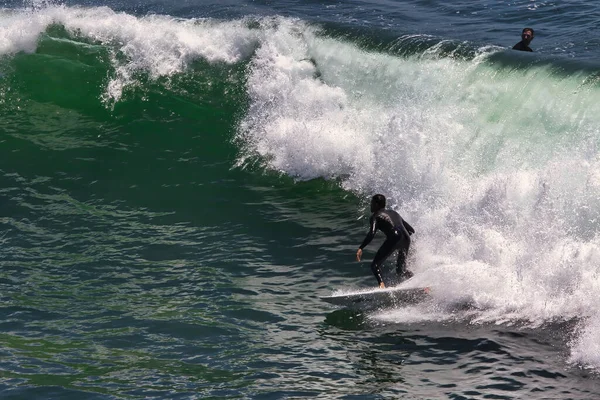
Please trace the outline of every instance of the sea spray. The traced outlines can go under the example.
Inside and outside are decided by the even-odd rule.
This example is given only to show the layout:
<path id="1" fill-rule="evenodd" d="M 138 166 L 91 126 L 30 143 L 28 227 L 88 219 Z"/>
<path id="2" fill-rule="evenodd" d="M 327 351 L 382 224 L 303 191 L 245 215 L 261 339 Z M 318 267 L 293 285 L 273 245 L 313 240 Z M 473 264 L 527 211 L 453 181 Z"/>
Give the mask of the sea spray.
<path id="1" fill-rule="evenodd" d="M 472 59 L 446 57 L 432 52 L 403 57 L 365 50 L 347 41 L 321 36 L 307 29 L 301 38 L 284 30 L 262 43 L 253 60 L 247 87 L 253 103 L 238 132 L 249 152 L 260 155 L 269 167 L 304 180 L 319 177 L 339 179 L 344 188 L 367 197 L 377 191 L 389 196 L 391 204 L 416 227 L 413 268 L 424 285 L 437 287 L 438 308 L 466 302 L 471 308 L 462 314 L 465 322 L 512 324 L 518 322 L 537 328 L 549 323 L 584 318 L 582 333 L 573 343 L 582 348 L 581 341 L 593 340 L 595 329 L 584 321 L 598 319 L 599 292 L 590 289 L 599 284 L 600 248 L 600 197 L 598 144 L 600 140 L 600 91 L 597 85 L 580 86 L 586 79 L 586 72 L 566 74 L 547 65 L 516 69 L 494 64 L 488 48 Z M 572 356 L 579 362 L 599 366 L 600 359 L 578 358 L 576 347 Z M 431 320 L 447 319 L 436 311 L 430 314 Z M 402 322 L 404 313 L 392 314 Z M 452 318 L 460 317 L 452 310 Z"/>

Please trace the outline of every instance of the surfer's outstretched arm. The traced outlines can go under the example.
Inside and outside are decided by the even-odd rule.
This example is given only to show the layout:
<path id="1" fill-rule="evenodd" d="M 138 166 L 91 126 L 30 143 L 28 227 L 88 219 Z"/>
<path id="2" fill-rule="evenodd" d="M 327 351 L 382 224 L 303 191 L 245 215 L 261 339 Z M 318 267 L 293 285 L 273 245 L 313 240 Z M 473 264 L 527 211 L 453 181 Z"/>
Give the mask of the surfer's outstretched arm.
<path id="1" fill-rule="evenodd" d="M 374 216 L 371 216 L 370 221 L 370 228 L 365 238 L 359 248 L 361 250 L 365 247 L 371 242 L 375 235 L 377 230 L 376 219 Z"/>
<path id="2" fill-rule="evenodd" d="M 372 217 L 371 215 L 370 222 L 370 229 L 362 243 L 357 251 L 356 256 L 357 261 L 360 261 L 362 256 L 362 252 L 363 248 L 367 246 L 372 240 L 374 237 L 377 230 L 376 221 L 376 220 L 373 215 Z"/>

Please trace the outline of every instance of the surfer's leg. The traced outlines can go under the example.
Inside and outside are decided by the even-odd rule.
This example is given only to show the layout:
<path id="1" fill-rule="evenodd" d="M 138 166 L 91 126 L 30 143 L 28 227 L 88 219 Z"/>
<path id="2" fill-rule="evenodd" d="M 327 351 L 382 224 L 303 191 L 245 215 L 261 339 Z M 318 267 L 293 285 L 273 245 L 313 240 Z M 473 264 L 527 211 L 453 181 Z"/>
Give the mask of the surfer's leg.
<path id="1" fill-rule="evenodd" d="M 381 246 L 377 252 L 371 264 L 371 269 L 377 280 L 380 285 L 383 280 L 381 274 L 380 266 L 394 250 L 396 246 L 396 242 L 394 241 L 386 240 Z"/>
<path id="2" fill-rule="evenodd" d="M 413 273 L 407 270 L 406 263 L 408 252 L 410 245 L 411 241 L 409 236 L 405 236 L 405 237 L 401 239 L 398 243 L 397 247 L 398 251 L 397 266 L 396 273 L 400 276 L 401 280 L 406 280 L 412 277 Z"/>

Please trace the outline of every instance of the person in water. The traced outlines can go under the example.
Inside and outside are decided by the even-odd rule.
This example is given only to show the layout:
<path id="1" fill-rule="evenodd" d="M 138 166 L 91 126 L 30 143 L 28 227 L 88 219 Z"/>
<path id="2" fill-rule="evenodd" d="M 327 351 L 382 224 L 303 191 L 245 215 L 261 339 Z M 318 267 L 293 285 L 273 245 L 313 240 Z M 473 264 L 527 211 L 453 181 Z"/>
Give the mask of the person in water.
<path id="1" fill-rule="evenodd" d="M 376 194 L 372 198 L 370 207 L 372 214 L 370 218 L 370 228 L 364 240 L 357 251 L 356 255 L 357 261 L 361 260 L 363 248 L 367 246 L 372 240 L 376 234 L 377 230 L 381 230 L 386 235 L 386 239 L 377 252 L 371 264 L 371 269 L 377 280 L 380 288 L 386 288 L 381 275 L 380 267 L 393 251 L 398 250 L 397 267 L 397 273 L 403 281 L 413 276 L 413 273 L 406 269 L 406 259 L 411 241 L 410 237 L 415 231 L 396 211 L 385 209 L 386 203 L 386 197 L 380 194 Z"/>
<path id="2" fill-rule="evenodd" d="M 524 28 L 521 35 L 522 40 L 513 46 L 514 51 L 515 50 L 533 52 L 533 51 L 529 46 L 530 42 L 533 40 L 534 36 L 534 30 L 531 28 Z"/>

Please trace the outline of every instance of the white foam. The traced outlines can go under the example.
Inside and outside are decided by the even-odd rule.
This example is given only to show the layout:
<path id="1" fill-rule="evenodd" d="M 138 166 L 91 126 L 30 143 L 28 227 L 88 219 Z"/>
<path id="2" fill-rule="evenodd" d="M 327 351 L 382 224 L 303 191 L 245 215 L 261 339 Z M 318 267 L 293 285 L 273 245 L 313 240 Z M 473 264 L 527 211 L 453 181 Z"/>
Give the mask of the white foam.
<path id="1" fill-rule="evenodd" d="M 452 320 L 453 316 L 448 313 L 429 309 L 423 306 L 409 306 L 400 308 L 390 311 L 380 312 L 369 316 L 372 320 L 387 322 L 392 322 L 401 321 L 407 324 L 412 324 L 435 321 L 438 322 L 444 322 Z"/>
<path id="2" fill-rule="evenodd" d="M 600 360 L 600 319 L 597 314 L 592 317 L 586 319 L 581 325 L 577 336 L 572 340 L 571 347 L 572 347 L 571 356 L 569 361 L 574 364 L 583 365 L 591 369 L 598 370 L 598 360 Z"/>
<path id="3" fill-rule="evenodd" d="M 366 52 L 347 42 L 320 37 L 306 28 L 301 36 L 280 29 L 277 36 L 265 38 L 253 61 L 248 87 L 252 102 L 248 115 L 240 127 L 239 136 L 250 154 L 259 154 L 269 167 L 301 179 L 320 177 L 340 179 L 344 187 L 367 197 L 378 191 L 389 196 L 391 203 L 417 229 L 413 267 L 425 285 L 437 288 L 435 311 L 420 310 L 422 317 L 438 321 L 458 314 L 440 314 L 437 310 L 454 310 L 451 305 L 468 303 L 471 309 L 462 316 L 471 323 L 526 323 L 533 327 L 586 315 L 600 317 L 597 297 L 591 289 L 599 285 L 600 249 L 600 160 L 598 151 L 600 118 L 600 91 L 594 87 L 580 87 L 581 76 L 558 76 L 548 69 L 511 70 L 488 66 L 484 54 L 471 61 L 437 57 L 435 48 L 421 56 L 402 58 L 386 54 Z M 379 316 L 387 320 L 412 321 L 415 315 L 399 311 Z M 575 340 L 572 357 L 580 362 L 600 366 L 600 357 L 579 357 Z M 595 340 L 599 327 L 583 325 L 581 341 Z M 315 66 L 305 61 L 314 58 Z"/>
<path id="4" fill-rule="evenodd" d="M 51 21 L 48 17 L 44 18 L 38 16 L 34 17 L 34 13 L 28 12 L 10 12 L 6 10 L 0 10 L 0 55 L 10 54 L 22 51 L 32 53 L 36 48 L 39 35 L 44 31 Z"/>
<path id="5" fill-rule="evenodd" d="M 150 78 L 168 77 L 186 70 L 192 60 L 203 59 L 212 63 L 234 63 L 249 57 L 253 51 L 262 32 L 248 27 L 246 21 L 242 20 L 218 22 L 213 20 L 197 19 L 179 19 L 167 16 L 155 15 L 140 17 L 115 12 L 108 7 L 84 8 L 77 8 L 49 5 L 40 5 L 32 10 L 22 10 L 3 14 L 0 18 L 0 55 L 20 52 L 32 52 L 36 49 L 38 37 L 52 24 L 60 24 L 72 34 L 108 46 L 111 50 L 113 67 L 115 71 L 107 86 L 105 97 L 110 102 L 118 101 L 121 97 L 124 88 L 135 83 L 135 73 L 142 72 L 149 74 Z"/>

